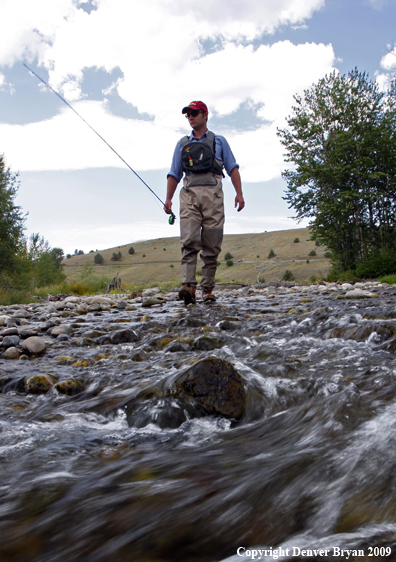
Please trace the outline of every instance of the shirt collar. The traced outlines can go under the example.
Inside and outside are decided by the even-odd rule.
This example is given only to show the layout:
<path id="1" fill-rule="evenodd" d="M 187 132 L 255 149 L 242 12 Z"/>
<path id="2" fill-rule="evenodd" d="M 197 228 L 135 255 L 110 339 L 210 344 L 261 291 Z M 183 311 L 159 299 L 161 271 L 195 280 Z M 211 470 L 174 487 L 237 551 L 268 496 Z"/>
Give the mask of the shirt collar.
<path id="1" fill-rule="evenodd" d="M 190 141 L 201 141 L 205 140 L 209 131 L 208 130 L 198 139 L 194 136 L 194 132 L 192 129 L 192 131 L 189 138 Z"/>

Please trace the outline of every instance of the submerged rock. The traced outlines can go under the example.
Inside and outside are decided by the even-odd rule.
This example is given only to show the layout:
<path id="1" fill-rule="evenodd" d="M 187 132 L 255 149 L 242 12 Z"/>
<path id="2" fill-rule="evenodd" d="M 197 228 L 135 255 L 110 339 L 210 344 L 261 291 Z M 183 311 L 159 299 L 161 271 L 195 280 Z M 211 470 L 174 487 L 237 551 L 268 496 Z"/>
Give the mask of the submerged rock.
<path id="1" fill-rule="evenodd" d="M 26 392 L 33 394 L 44 394 L 48 392 L 57 381 L 57 379 L 50 375 L 33 375 L 27 379 L 25 384 Z"/>
<path id="2" fill-rule="evenodd" d="M 59 393 L 69 395 L 69 396 L 78 394 L 84 390 L 84 385 L 80 380 L 76 379 L 69 378 L 61 381 L 55 384 L 55 388 Z"/>

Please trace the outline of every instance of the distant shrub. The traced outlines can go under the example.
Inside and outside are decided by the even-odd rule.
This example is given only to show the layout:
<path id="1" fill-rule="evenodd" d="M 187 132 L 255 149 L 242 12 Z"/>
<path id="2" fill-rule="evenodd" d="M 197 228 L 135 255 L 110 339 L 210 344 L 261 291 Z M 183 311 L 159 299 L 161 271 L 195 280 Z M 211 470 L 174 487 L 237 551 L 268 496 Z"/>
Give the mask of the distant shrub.
<path id="1" fill-rule="evenodd" d="M 67 253 L 69 254 L 66 254 L 66 258 L 68 259 L 68 258 L 72 257 L 71 254 Z"/>
<path id="2" fill-rule="evenodd" d="M 174 265 L 172 264 L 169 266 L 172 268 L 174 268 Z"/>
<path id="3" fill-rule="evenodd" d="M 122 258 L 122 254 L 120 250 L 118 253 L 113 252 L 111 259 L 113 261 L 120 261 Z"/>
<path id="4" fill-rule="evenodd" d="M 268 255 L 268 259 L 272 258 L 276 256 L 275 251 L 274 253 L 273 249 L 271 249 Z"/>
<path id="5" fill-rule="evenodd" d="M 259 276 L 258 281 L 257 279 L 258 283 L 264 283 L 266 282 L 264 277 L 263 276 Z"/>
<path id="6" fill-rule="evenodd" d="M 92 250 L 88 253 L 94 253 L 94 250 Z"/>
<path id="7" fill-rule="evenodd" d="M 311 275 L 309 280 L 310 280 L 311 283 L 316 283 L 317 279 L 317 276 L 315 275 Z"/>
<path id="8" fill-rule="evenodd" d="M 307 257 L 306 262 L 308 265 L 310 262 L 310 261 Z"/>
<path id="9" fill-rule="evenodd" d="M 229 252 L 227 252 L 224 257 L 225 260 L 231 260 L 233 257 L 233 255 Z"/>
<path id="10" fill-rule="evenodd" d="M 320 241 L 319 240 L 315 240 L 315 246 L 320 246 Z"/>
<path id="11" fill-rule="evenodd" d="M 133 247 L 130 247 L 128 251 L 129 254 L 131 255 L 135 253 L 135 251 Z"/>
<path id="12" fill-rule="evenodd" d="M 290 270 L 286 270 L 282 278 L 284 282 L 285 281 L 291 281 L 295 280 L 295 278 L 293 274 Z"/>
<path id="13" fill-rule="evenodd" d="M 358 263 L 356 270 L 356 275 L 360 278 L 375 278 L 390 274 L 396 273 L 396 256 L 392 254 L 373 254 L 363 261 Z"/>
<path id="14" fill-rule="evenodd" d="M 217 261 L 217 266 L 220 266 L 221 264 L 221 262 L 219 261 Z"/>
<path id="15" fill-rule="evenodd" d="M 146 254 L 143 254 L 142 257 L 146 257 Z"/>
<path id="16" fill-rule="evenodd" d="M 315 256 L 317 255 L 315 250 L 314 249 L 310 251 L 308 255 L 311 256 Z"/>
<path id="17" fill-rule="evenodd" d="M 104 260 L 103 256 L 99 253 L 97 253 L 94 258 L 94 263 L 97 264 L 101 264 L 105 261 Z"/>
<path id="18" fill-rule="evenodd" d="M 300 241 L 298 237 L 297 236 L 294 240 L 294 243 L 299 243 Z"/>
<path id="19" fill-rule="evenodd" d="M 325 251 L 324 257 L 327 258 L 331 258 L 331 252 L 327 251 L 326 253 Z"/>
<path id="20" fill-rule="evenodd" d="M 166 248 L 163 248 L 163 251 L 166 251 Z"/>
<path id="21" fill-rule="evenodd" d="M 226 266 L 229 267 L 233 266 L 233 262 L 234 263 L 231 259 L 228 259 L 226 262 Z"/>
<path id="22" fill-rule="evenodd" d="M 257 255 L 256 258 L 259 258 L 261 256 Z"/>

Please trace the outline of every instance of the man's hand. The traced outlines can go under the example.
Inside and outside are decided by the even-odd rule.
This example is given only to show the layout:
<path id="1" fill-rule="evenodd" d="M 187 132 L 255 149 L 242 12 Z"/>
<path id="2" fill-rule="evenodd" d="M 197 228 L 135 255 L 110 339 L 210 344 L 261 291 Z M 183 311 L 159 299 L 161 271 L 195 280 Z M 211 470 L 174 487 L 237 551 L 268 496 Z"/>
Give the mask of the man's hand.
<path id="1" fill-rule="evenodd" d="M 235 209 L 236 207 L 238 212 L 239 212 L 244 208 L 245 204 L 242 194 L 237 194 L 235 198 Z"/>
<path id="2" fill-rule="evenodd" d="M 172 214 L 172 203 L 171 199 L 166 198 L 168 199 L 165 200 L 164 208 L 164 212 L 167 214 Z"/>

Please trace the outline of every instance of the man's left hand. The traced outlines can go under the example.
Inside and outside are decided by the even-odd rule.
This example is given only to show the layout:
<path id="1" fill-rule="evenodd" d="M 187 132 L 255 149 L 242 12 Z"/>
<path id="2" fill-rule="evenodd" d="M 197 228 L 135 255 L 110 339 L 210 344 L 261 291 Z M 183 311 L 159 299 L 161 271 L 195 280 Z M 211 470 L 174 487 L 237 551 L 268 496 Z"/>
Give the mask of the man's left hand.
<path id="1" fill-rule="evenodd" d="M 236 207 L 238 212 L 239 212 L 244 208 L 245 204 L 243 196 L 241 194 L 237 194 L 235 198 L 235 209 Z"/>

